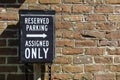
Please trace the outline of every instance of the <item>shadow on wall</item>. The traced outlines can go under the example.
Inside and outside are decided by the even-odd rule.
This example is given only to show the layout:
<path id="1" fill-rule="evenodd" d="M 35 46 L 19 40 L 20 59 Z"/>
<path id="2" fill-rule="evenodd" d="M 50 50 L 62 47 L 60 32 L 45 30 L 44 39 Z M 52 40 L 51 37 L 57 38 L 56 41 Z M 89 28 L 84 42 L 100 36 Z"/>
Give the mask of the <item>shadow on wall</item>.
<path id="1" fill-rule="evenodd" d="M 0 0 L 0 64 L 1 66 L 0 67 L 0 80 L 26 80 L 25 74 L 24 74 L 26 70 L 25 69 L 26 66 L 25 66 L 19 62 L 19 56 L 18 58 L 19 53 L 18 49 L 19 43 L 18 36 L 19 38 L 18 31 L 19 33 L 18 26 L 19 28 L 18 16 L 18 12 L 21 7 L 22 7 L 22 9 L 28 8 L 24 6 L 21 5 L 23 4 L 25 0 Z M 28 73 L 28 80 L 33 80 L 33 66 L 30 64 L 29 63 L 27 67 Z M 3 65 L 1 65 L 1 64 L 5 64 Z"/>

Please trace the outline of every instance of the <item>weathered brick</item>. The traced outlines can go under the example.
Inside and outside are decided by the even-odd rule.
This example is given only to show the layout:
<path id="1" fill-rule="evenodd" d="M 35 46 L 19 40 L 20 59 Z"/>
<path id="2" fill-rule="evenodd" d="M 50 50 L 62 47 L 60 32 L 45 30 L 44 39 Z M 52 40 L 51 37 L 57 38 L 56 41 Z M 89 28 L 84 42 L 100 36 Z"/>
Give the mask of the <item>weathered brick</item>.
<path id="1" fill-rule="evenodd" d="M 54 61 L 54 63 L 59 64 L 68 64 L 72 63 L 72 57 L 68 57 L 60 56 L 58 57 L 56 57 Z"/>
<path id="2" fill-rule="evenodd" d="M 111 21 L 120 21 L 120 15 L 115 14 L 117 15 L 112 14 L 110 15 L 108 15 L 108 20 Z"/>
<path id="3" fill-rule="evenodd" d="M 56 46 L 58 46 L 65 47 L 63 46 L 68 47 L 73 47 L 75 43 L 74 44 L 74 40 L 56 40 Z"/>
<path id="4" fill-rule="evenodd" d="M 83 53 L 83 49 L 81 48 L 63 48 L 63 54 L 69 55 L 82 54 Z"/>
<path id="5" fill-rule="evenodd" d="M 92 64 L 93 62 L 93 61 L 92 57 L 88 56 L 74 56 L 73 59 L 73 63 L 76 64 Z"/>
<path id="6" fill-rule="evenodd" d="M 88 13 L 92 12 L 92 7 L 91 6 L 79 5 L 73 5 L 73 12 L 80 13 L 78 12 L 83 13 Z"/>
<path id="7" fill-rule="evenodd" d="M 106 16 L 102 14 L 88 14 L 90 15 L 86 15 L 86 20 L 89 21 L 105 21 L 106 20 Z"/>
<path id="8" fill-rule="evenodd" d="M 98 13 L 112 13 L 113 11 L 113 7 L 111 6 L 96 6 L 95 8 L 95 12 Z"/>
<path id="9" fill-rule="evenodd" d="M 119 69 L 120 65 L 111 65 L 110 67 L 110 71 L 115 72 L 120 72 L 120 67 Z"/>
<path id="10" fill-rule="evenodd" d="M 95 56 L 94 59 L 95 63 L 99 63 L 106 64 L 104 63 L 108 64 L 112 64 L 113 62 L 113 58 L 111 57 L 109 57 L 105 56 L 107 57 L 101 56 Z"/>
<path id="11" fill-rule="evenodd" d="M 120 80 L 120 73 L 116 73 L 116 80 Z"/>
<path id="12" fill-rule="evenodd" d="M 65 65 L 61 68 L 63 68 L 63 72 L 72 73 L 82 73 L 83 71 L 83 66 L 79 66 L 69 65 Z"/>
<path id="13" fill-rule="evenodd" d="M 38 6 L 38 3 L 37 5 L 35 4 L 29 4 L 28 7 L 28 9 L 42 9 L 42 10 L 46 9 L 44 10 L 49 9 L 48 5 L 42 5 L 42 4 Z"/>
<path id="14" fill-rule="evenodd" d="M 51 5 L 51 9 L 54 10 L 56 10 L 56 12 L 71 12 L 71 5 Z"/>
<path id="15" fill-rule="evenodd" d="M 56 25 L 56 29 L 70 29 L 72 27 L 72 23 L 68 22 L 56 22 L 55 25 Z"/>
<path id="16" fill-rule="evenodd" d="M 18 14 L 14 13 L 0 13 L 0 20 L 18 20 Z M 8 18 L 8 16 L 9 16 L 9 17 Z"/>
<path id="17" fill-rule="evenodd" d="M 118 0 L 106 0 L 106 3 L 111 4 L 120 4 L 120 1 Z"/>
<path id="18" fill-rule="evenodd" d="M 60 72 L 62 71 L 60 70 L 62 70 L 60 65 L 53 65 L 51 71 L 53 72 L 57 72 L 55 73 Z"/>
<path id="19" fill-rule="evenodd" d="M 108 39 L 119 39 L 120 37 L 120 32 L 118 31 L 110 31 L 112 32 L 107 32 L 106 37 Z"/>
<path id="20" fill-rule="evenodd" d="M 103 71 L 107 68 L 103 65 L 85 65 L 84 69 L 85 67 L 85 72 L 95 72 L 99 71 Z"/>
<path id="21" fill-rule="evenodd" d="M 116 57 L 114 57 L 114 63 L 120 63 L 120 57 L 118 56 Z"/>
<path id="22" fill-rule="evenodd" d="M 82 3 L 82 0 L 73 0 L 75 1 L 71 0 L 64 0 L 64 3 Z"/>
<path id="23" fill-rule="evenodd" d="M 105 33 L 104 32 L 92 31 L 85 31 L 82 35 L 83 37 L 88 38 L 97 38 L 101 39 L 105 38 Z"/>
<path id="24" fill-rule="evenodd" d="M 96 41 L 92 40 L 76 40 L 75 42 L 75 46 L 78 47 L 83 47 L 92 46 L 96 46 Z"/>
<path id="25" fill-rule="evenodd" d="M 86 53 L 84 54 L 89 55 L 103 55 L 105 53 L 105 49 L 103 48 L 86 48 Z"/>
<path id="26" fill-rule="evenodd" d="M 113 73 L 99 73 L 95 74 L 95 80 L 116 80 L 116 75 Z"/>
<path id="27" fill-rule="evenodd" d="M 96 25 L 96 29 L 99 30 L 109 30 L 107 31 L 111 30 L 115 30 L 116 28 L 115 23 L 111 22 L 97 22 Z"/>
<path id="28" fill-rule="evenodd" d="M 111 47 L 112 48 L 107 48 L 106 50 L 109 55 L 120 55 L 120 49 L 119 48 L 115 48 Z"/>
<path id="29" fill-rule="evenodd" d="M 105 39 L 104 41 L 104 39 L 99 41 L 98 46 L 118 46 L 118 42 L 113 40 L 114 41 L 110 41 Z"/>
<path id="30" fill-rule="evenodd" d="M 77 30 L 93 30 L 94 28 L 94 23 L 92 22 L 81 22 L 83 23 L 77 22 L 79 23 L 75 23 L 74 29 Z"/>
<path id="31" fill-rule="evenodd" d="M 60 80 L 64 80 L 68 79 L 68 80 L 72 78 L 72 75 L 71 74 L 67 74 L 63 73 L 64 74 L 58 73 L 54 73 L 52 76 L 52 80 L 59 79 Z"/>
<path id="32" fill-rule="evenodd" d="M 81 39 L 82 37 L 82 36 L 80 31 L 69 31 L 65 30 L 63 33 L 63 38 L 74 39 Z"/>
<path id="33" fill-rule="evenodd" d="M 71 14 L 73 15 L 64 14 L 62 17 L 64 21 L 81 21 L 82 19 L 82 15 L 75 15 Z"/>
<path id="34" fill-rule="evenodd" d="M 94 77 L 93 76 L 91 73 L 75 73 L 74 75 L 74 79 L 76 80 L 80 80 L 78 79 L 83 80 L 85 79 L 86 80 L 93 80 Z"/>
<path id="35" fill-rule="evenodd" d="M 41 3 L 47 4 L 45 3 L 49 4 L 60 3 L 62 1 L 60 0 L 39 0 L 40 4 Z"/>

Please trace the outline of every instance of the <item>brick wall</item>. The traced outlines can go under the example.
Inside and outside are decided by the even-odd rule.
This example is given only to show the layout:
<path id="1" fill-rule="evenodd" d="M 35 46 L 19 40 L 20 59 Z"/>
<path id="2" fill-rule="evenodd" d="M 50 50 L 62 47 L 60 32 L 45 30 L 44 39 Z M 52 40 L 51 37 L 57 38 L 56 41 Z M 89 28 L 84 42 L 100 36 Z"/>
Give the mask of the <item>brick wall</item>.
<path id="1" fill-rule="evenodd" d="M 18 26 L 19 28 L 18 21 L 18 10 L 21 9 L 43 9 L 56 10 L 56 48 L 55 59 L 52 65 L 52 79 L 55 80 L 120 80 L 120 25 L 120 1 L 118 0 L 0 0 L 0 34 L 1 32 L 0 39 L 0 80 L 25 80 L 25 68 L 24 64 L 19 63 L 18 56 L 18 43 L 19 45 L 18 38 Z M 46 65 L 42 65 L 42 80 L 46 79 L 47 80 L 48 76 L 47 71 L 48 73 L 48 66 Z M 28 64 L 29 74 L 29 80 L 33 80 L 33 69 L 32 64 Z"/>

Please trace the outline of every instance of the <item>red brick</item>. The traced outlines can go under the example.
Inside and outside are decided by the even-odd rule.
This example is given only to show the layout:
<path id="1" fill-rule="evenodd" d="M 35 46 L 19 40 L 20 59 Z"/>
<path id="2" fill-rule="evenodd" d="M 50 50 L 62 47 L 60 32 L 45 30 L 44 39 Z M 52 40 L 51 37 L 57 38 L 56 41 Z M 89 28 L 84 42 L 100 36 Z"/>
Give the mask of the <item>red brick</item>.
<path id="1" fill-rule="evenodd" d="M 0 22 L 0 29 L 6 29 L 6 27 L 7 27 L 5 22 Z"/>
<path id="2" fill-rule="evenodd" d="M 55 34 L 56 33 L 55 37 L 56 35 L 56 38 L 62 38 L 63 34 L 62 36 L 62 31 L 60 30 L 56 30 Z"/>
<path id="3" fill-rule="evenodd" d="M 75 1 L 71 0 L 64 0 L 64 3 L 82 3 L 82 0 L 73 0 Z"/>
<path id="4" fill-rule="evenodd" d="M 120 6 L 115 6 L 114 10 L 115 12 L 116 13 L 120 13 Z"/>
<path id="5" fill-rule="evenodd" d="M 113 40 L 114 41 L 110 41 L 105 39 L 106 40 L 102 39 L 104 40 L 100 40 L 98 46 L 118 46 L 118 42 Z"/>
<path id="6" fill-rule="evenodd" d="M 62 11 L 63 12 L 71 12 L 71 5 L 61 5 Z"/>
<path id="7" fill-rule="evenodd" d="M 63 38 L 74 39 L 81 39 L 82 37 L 81 33 L 79 32 L 81 31 L 69 31 L 65 30 L 63 33 Z"/>
<path id="8" fill-rule="evenodd" d="M 106 3 L 111 4 L 120 4 L 120 1 L 118 0 L 106 0 Z"/>
<path id="9" fill-rule="evenodd" d="M 86 53 L 84 54 L 89 55 L 103 55 L 105 53 L 105 49 L 103 48 L 87 48 L 86 51 Z"/>
<path id="10" fill-rule="evenodd" d="M 91 6 L 81 5 L 73 5 L 73 12 L 80 13 L 78 12 L 83 13 L 88 13 L 92 12 L 92 7 Z"/>
<path id="11" fill-rule="evenodd" d="M 110 67 L 110 71 L 115 72 L 120 72 L 120 65 L 111 65 Z"/>
<path id="12" fill-rule="evenodd" d="M 118 31 L 110 31 L 112 32 L 107 32 L 106 37 L 108 39 L 119 39 L 120 37 L 120 32 Z"/>
<path id="13" fill-rule="evenodd" d="M 70 65 L 66 65 L 61 68 L 63 68 L 63 72 L 72 73 L 82 73 L 83 71 L 83 66 L 78 66 Z"/>
<path id="14" fill-rule="evenodd" d="M 98 13 L 112 13 L 113 11 L 113 7 L 111 6 L 96 6 L 95 8 L 95 12 Z"/>
<path id="15" fill-rule="evenodd" d="M 74 40 L 56 40 L 56 46 L 66 47 L 64 46 L 69 47 L 73 47 L 75 43 L 74 44 Z"/>
<path id="16" fill-rule="evenodd" d="M 45 3 L 49 4 L 60 3 L 62 1 L 58 0 L 39 0 L 40 4 L 41 3 L 47 4 Z"/>
<path id="17" fill-rule="evenodd" d="M 82 54 L 83 53 L 83 49 L 81 48 L 63 48 L 63 54 L 68 55 Z"/>
<path id="18" fill-rule="evenodd" d="M 75 23 L 74 29 L 77 30 L 93 30 L 94 28 L 94 23 L 92 22 L 81 22 L 83 23 L 77 22 L 79 23 Z"/>
<path id="19" fill-rule="evenodd" d="M 95 80 L 116 80 L 116 75 L 113 73 L 99 73 L 95 74 Z"/>
<path id="20" fill-rule="evenodd" d="M 94 77 L 93 76 L 91 73 L 75 73 L 74 75 L 74 79 L 77 80 L 82 79 L 80 80 L 85 80 L 83 79 L 88 80 L 93 80 Z"/>
<path id="21" fill-rule="evenodd" d="M 70 29 L 72 27 L 72 23 L 68 22 L 56 22 L 55 25 L 56 25 L 56 29 Z"/>
<path id="22" fill-rule="evenodd" d="M 62 12 L 62 10 L 61 5 L 51 5 L 51 9 L 56 11 L 57 12 Z"/>
<path id="23" fill-rule="evenodd" d="M 85 31 L 82 35 L 83 37 L 88 38 L 97 38 L 101 39 L 105 38 L 105 33 L 104 32 L 92 31 Z"/>
<path id="24" fill-rule="evenodd" d="M 18 20 L 18 14 L 14 13 L 0 13 L 0 20 Z M 9 16 L 9 17 L 8 18 L 8 16 Z"/>
<path id="25" fill-rule="evenodd" d="M 92 46 L 96 46 L 96 41 L 92 40 L 76 40 L 75 42 L 75 46 L 78 47 L 83 47 Z"/>
<path id="26" fill-rule="evenodd" d="M 114 57 L 114 63 L 120 63 L 120 57 L 118 56 L 116 57 Z"/>
<path id="27" fill-rule="evenodd" d="M 54 63 L 59 64 L 68 64 L 72 63 L 72 57 L 68 57 L 60 56 L 58 58 L 57 56 L 54 60 Z"/>
<path id="28" fill-rule="evenodd" d="M 44 10 L 45 9 L 49 9 L 48 5 L 41 5 L 43 4 L 40 5 L 36 4 L 38 5 L 34 4 L 29 4 L 28 7 L 30 9 L 40 9 Z"/>
<path id="29" fill-rule="evenodd" d="M 73 63 L 76 64 L 92 64 L 93 62 L 93 61 L 92 57 L 88 56 L 74 56 L 73 59 Z"/>
<path id="30" fill-rule="evenodd" d="M 64 14 L 62 17 L 64 21 L 81 21 L 82 19 L 82 15 L 75 15 L 71 14 L 73 15 Z"/>
<path id="31" fill-rule="evenodd" d="M 120 55 L 120 49 L 118 48 L 107 48 L 106 50 L 109 55 Z"/>
<path id="32" fill-rule="evenodd" d="M 55 79 L 62 80 L 68 80 L 72 78 L 72 75 L 71 74 L 67 74 L 63 73 L 64 74 L 58 73 L 54 73 L 52 76 L 52 80 L 57 80 Z"/>
<path id="33" fill-rule="evenodd" d="M 120 21 L 120 15 L 115 14 L 117 15 L 112 14 L 110 15 L 108 15 L 108 20 L 111 21 Z"/>
<path id="34" fill-rule="evenodd" d="M 85 67 L 85 72 L 93 72 L 104 71 L 106 69 L 104 65 L 85 65 L 84 69 Z"/>
<path id="35" fill-rule="evenodd" d="M 90 14 L 86 16 L 86 20 L 89 21 L 105 21 L 106 20 L 106 16 L 102 14 Z"/>
<path id="36" fill-rule="evenodd" d="M 96 27 L 97 30 L 115 30 L 116 28 L 115 23 L 111 22 L 97 22 Z"/>
<path id="37" fill-rule="evenodd" d="M 55 72 L 58 73 L 56 72 L 61 72 L 61 66 L 57 65 L 53 65 L 51 71 L 55 73 Z"/>
<path id="38" fill-rule="evenodd" d="M 108 64 L 112 64 L 113 63 L 113 59 L 114 58 L 110 57 L 105 56 L 107 57 L 101 56 L 95 56 L 94 61 L 95 59 L 95 63 L 99 63 L 106 64 L 104 63 Z"/>

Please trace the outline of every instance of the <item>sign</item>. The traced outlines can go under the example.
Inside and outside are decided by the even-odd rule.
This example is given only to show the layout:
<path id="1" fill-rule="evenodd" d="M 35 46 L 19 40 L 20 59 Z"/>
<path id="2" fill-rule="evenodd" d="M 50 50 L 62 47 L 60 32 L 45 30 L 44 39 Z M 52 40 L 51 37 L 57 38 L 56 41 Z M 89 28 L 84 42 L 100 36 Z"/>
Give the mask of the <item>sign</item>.
<path id="1" fill-rule="evenodd" d="M 55 30 L 54 25 L 55 21 L 54 19 L 55 11 L 36 10 L 20 10 L 19 12 L 20 32 L 20 60 L 23 62 L 42 62 L 47 63 L 52 62 L 53 58 L 54 58 L 55 50 Z"/>

